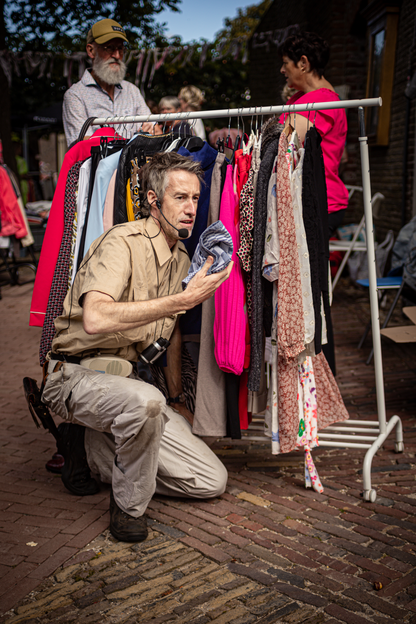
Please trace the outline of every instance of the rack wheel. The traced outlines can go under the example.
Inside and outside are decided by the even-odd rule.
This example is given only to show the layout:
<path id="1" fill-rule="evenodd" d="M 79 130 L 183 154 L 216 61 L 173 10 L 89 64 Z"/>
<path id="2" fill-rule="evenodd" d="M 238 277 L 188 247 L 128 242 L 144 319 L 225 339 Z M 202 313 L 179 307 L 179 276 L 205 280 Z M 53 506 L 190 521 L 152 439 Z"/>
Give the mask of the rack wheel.
<path id="1" fill-rule="evenodd" d="M 398 453 L 402 453 L 404 450 L 404 443 L 402 442 L 395 442 L 395 452 Z"/>
<path id="2" fill-rule="evenodd" d="M 363 497 L 365 501 L 373 503 L 376 501 L 377 497 L 377 493 L 375 489 L 370 489 L 372 490 L 365 490 L 363 493 Z"/>

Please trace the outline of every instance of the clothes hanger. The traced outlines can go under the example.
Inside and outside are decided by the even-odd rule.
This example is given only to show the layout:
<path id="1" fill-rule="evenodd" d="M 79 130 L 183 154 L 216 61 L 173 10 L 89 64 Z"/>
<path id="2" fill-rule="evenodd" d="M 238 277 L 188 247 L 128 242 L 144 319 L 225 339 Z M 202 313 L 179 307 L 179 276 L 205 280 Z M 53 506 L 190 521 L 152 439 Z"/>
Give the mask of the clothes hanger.
<path id="1" fill-rule="evenodd" d="M 101 135 L 99 148 L 100 150 L 100 158 L 102 159 L 107 157 L 111 153 L 121 147 L 124 147 L 126 143 L 126 139 L 120 137 L 116 137 L 109 135 Z"/>
<path id="2" fill-rule="evenodd" d="M 243 116 L 241 119 L 242 121 L 242 136 L 243 150 L 243 154 L 249 154 L 252 147 L 253 146 L 251 138 L 245 131 L 244 120 Z"/>
<path id="3" fill-rule="evenodd" d="M 231 123 L 231 117 L 229 117 L 228 129 L 228 133 L 227 137 L 225 141 L 225 147 L 229 149 L 232 149 L 233 147 L 231 139 L 230 131 Z"/>
<path id="4" fill-rule="evenodd" d="M 230 160 L 230 164 L 232 165 L 234 164 L 235 154 L 238 149 L 239 149 L 240 143 L 240 132 L 239 115 L 237 118 L 237 135 L 234 146 L 232 154 Z"/>
<path id="5" fill-rule="evenodd" d="M 244 122 L 244 118 L 241 114 L 241 139 L 240 146 L 243 151 L 243 154 L 248 154 L 247 145 L 248 141 L 248 137 L 245 132 Z M 247 142 L 246 139 L 246 135 L 247 137 Z"/>
<path id="6" fill-rule="evenodd" d="M 201 138 L 197 136 L 192 135 L 188 137 L 187 136 L 185 142 L 183 145 L 184 148 L 191 152 L 193 152 L 200 151 L 205 144 L 205 143 Z M 192 131 L 196 123 L 196 118 L 191 125 L 191 126 Z"/>
<path id="7" fill-rule="evenodd" d="M 242 145 L 242 133 L 240 136 L 240 117 L 241 116 L 237 115 L 237 135 L 239 147 L 237 148 L 240 149 Z"/>

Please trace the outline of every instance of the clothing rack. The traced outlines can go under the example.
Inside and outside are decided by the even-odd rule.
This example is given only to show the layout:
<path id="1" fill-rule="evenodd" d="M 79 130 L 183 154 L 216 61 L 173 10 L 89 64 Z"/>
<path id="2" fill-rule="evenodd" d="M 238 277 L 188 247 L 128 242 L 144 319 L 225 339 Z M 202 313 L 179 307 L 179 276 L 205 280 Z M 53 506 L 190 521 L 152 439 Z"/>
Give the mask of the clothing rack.
<path id="1" fill-rule="evenodd" d="M 371 488 L 371 466 L 374 455 L 383 445 L 390 433 L 395 429 L 396 436 L 395 451 L 400 453 L 404 451 L 402 424 L 399 416 L 393 415 L 388 422 L 386 416 L 378 299 L 373 221 L 371 201 L 371 186 L 368 141 L 365 130 L 364 108 L 383 105 L 381 98 L 370 98 L 358 100 L 342 100 L 338 102 L 327 102 L 274 106 L 267 106 L 207 111 L 192 111 L 177 113 L 101 118 L 90 118 L 83 126 L 84 135 L 90 125 L 110 125 L 177 120 L 224 118 L 254 117 L 317 111 L 329 109 L 357 108 L 359 120 L 359 136 L 364 209 L 369 280 L 369 288 L 374 355 L 375 375 L 378 421 L 349 420 L 339 425 L 335 424 L 326 428 L 324 432 L 319 433 L 319 445 L 323 447 L 367 449 L 363 464 L 363 496 L 366 501 L 375 502 L 377 495 L 376 490 Z M 249 429 L 255 435 L 248 435 L 245 439 L 264 442 L 269 437 L 256 435 L 256 431 L 261 430 L 261 421 L 255 417 Z"/>

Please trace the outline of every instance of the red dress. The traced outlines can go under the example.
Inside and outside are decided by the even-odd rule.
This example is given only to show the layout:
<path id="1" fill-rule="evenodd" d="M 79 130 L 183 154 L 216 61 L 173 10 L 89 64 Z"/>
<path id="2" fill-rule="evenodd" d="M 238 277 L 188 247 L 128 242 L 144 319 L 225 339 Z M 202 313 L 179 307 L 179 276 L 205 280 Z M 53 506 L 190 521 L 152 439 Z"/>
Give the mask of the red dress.
<path id="1" fill-rule="evenodd" d="M 91 154 L 91 147 L 100 145 L 100 136 L 114 136 L 114 129 L 106 127 L 97 130 L 91 138 L 77 143 L 69 150 L 65 156 L 60 172 L 52 203 L 37 270 L 31 304 L 29 326 L 43 327 L 53 277 L 61 243 L 64 226 L 64 199 L 67 176 L 70 169 L 76 162 L 87 159 Z"/>

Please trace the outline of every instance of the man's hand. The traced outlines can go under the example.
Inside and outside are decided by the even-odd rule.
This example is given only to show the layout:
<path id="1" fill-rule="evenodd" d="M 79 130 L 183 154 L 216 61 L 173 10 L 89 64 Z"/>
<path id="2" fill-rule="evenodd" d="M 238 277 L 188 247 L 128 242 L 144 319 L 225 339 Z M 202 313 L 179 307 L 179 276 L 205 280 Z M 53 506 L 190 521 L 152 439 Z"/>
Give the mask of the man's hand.
<path id="1" fill-rule="evenodd" d="M 146 122 L 142 124 L 141 129 L 144 132 L 146 132 L 153 135 L 160 135 L 162 134 L 162 130 L 159 125 L 159 124 L 151 122 Z"/>
<path id="2" fill-rule="evenodd" d="M 189 307 L 192 308 L 202 302 L 211 297 L 217 289 L 230 275 L 234 265 L 233 261 L 224 269 L 218 273 L 207 275 L 207 273 L 214 261 L 213 257 L 209 255 L 202 268 L 190 281 L 184 294 L 188 295 L 190 299 L 190 303 Z"/>

